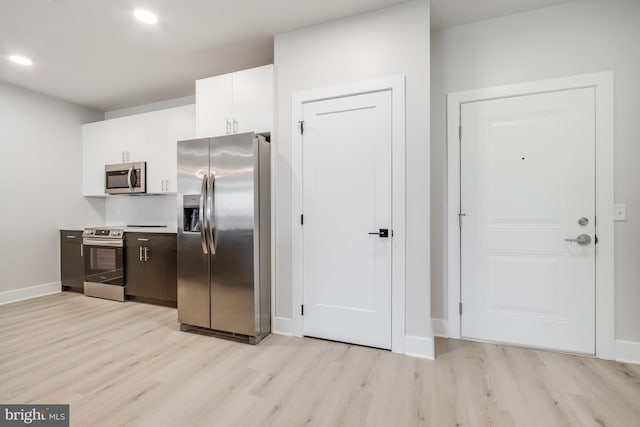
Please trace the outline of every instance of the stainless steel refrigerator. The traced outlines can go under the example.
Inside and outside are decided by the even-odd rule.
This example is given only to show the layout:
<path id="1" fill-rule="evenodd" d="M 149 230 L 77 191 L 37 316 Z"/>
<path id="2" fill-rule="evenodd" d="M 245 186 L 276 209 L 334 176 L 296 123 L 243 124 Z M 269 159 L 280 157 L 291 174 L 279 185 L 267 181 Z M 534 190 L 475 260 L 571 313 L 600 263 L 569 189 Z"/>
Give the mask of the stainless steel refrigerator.
<path id="1" fill-rule="evenodd" d="M 262 136 L 251 133 L 223 136 L 178 142 L 178 228 L 177 239 L 178 273 L 178 318 L 182 330 L 200 330 L 244 340 L 255 344 L 270 333 L 270 288 L 271 241 L 270 230 L 270 143 Z"/>

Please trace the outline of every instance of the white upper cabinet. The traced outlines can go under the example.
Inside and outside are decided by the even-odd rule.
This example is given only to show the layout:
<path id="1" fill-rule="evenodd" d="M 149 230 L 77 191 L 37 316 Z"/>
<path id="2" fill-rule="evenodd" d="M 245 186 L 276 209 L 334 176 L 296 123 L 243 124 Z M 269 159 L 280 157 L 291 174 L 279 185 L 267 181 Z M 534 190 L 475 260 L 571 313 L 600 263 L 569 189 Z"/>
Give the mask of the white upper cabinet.
<path id="1" fill-rule="evenodd" d="M 195 105 L 184 106 L 87 124 L 83 126 L 83 196 L 104 196 L 104 164 L 147 161 L 147 193 L 155 194 L 176 192 L 177 176 L 177 141 L 183 139 L 192 139 L 195 133 Z"/>
<path id="2" fill-rule="evenodd" d="M 228 134 L 231 128 L 233 119 L 233 77 L 231 73 L 225 75 L 199 80 L 196 81 L 196 119 L 197 137 L 214 136 Z"/>
<path id="3" fill-rule="evenodd" d="M 157 115 L 155 111 L 151 113 L 139 114 L 121 118 L 125 123 L 125 137 L 121 144 L 121 157 L 117 162 L 137 162 L 146 161 L 146 156 L 147 142 L 149 138 L 149 131 L 155 127 L 154 119 Z"/>
<path id="4" fill-rule="evenodd" d="M 273 65 L 268 65 L 261 67 L 255 68 L 239 72 L 233 74 L 233 111 L 235 121 L 233 131 L 235 133 L 252 132 L 260 133 L 271 132 L 273 119 Z"/>
<path id="5" fill-rule="evenodd" d="M 273 65 L 264 66 L 196 81 L 196 137 L 205 137 L 252 131 L 258 133 L 271 132 L 273 117 Z"/>
<path id="6" fill-rule="evenodd" d="M 122 142 L 125 137 L 125 122 L 120 119 L 112 119 L 83 125 L 83 195 L 88 196 L 105 196 L 105 164 L 116 163 L 120 161 L 119 155 Z"/>
<path id="7" fill-rule="evenodd" d="M 150 136 L 147 144 L 147 193 L 175 193 L 177 189 L 177 141 L 194 138 L 195 131 L 195 105 L 189 105 L 169 109 L 158 112 L 155 117 L 155 123 L 152 127 L 154 135 Z"/>

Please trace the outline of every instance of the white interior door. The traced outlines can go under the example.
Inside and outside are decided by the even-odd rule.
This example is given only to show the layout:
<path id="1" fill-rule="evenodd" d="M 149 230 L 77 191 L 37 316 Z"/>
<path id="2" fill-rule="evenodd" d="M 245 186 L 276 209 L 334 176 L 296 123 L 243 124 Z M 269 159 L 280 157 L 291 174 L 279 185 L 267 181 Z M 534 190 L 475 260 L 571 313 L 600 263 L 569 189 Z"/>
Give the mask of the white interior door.
<path id="1" fill-rule="evenodd" d="M 303 227 L 304 335 L 388 349 L 391 347 L 391 120 L 391 90 L 307 103 L 303 105 L 304 132 L 302 139 L 303 161 Z M 388 237 L 376 234 L 382 229 L 388 230 Z"/>
<path id="2" fill-rule="evenodd" d="M 593 87 L 463 104 L 461 111 L 461 212 L 466 215 L 461 218 L 461 263 L 462 337 L 589 354 L 595 353 L 595 94 Z M 581 244 L 573 240 L 579 236 L 586 236 Z"/>

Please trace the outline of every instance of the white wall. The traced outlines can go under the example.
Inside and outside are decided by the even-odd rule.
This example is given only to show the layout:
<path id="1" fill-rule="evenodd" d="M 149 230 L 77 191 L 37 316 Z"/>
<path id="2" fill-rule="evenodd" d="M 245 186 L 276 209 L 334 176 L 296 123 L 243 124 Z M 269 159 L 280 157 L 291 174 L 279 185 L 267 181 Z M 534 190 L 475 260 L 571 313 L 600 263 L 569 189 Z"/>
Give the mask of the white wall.
<path id="1" fill-rule="evenodd" d="M 99 199 L 88 200 L 81 196 L 82 184 L 82 139 L 81 124 L 102 119 L 102 113 L 0 82 L 0 141 L 2 148 L 0 159 L 0 193 L 2 197 L 2 208 L 0 212 L 0 292 L 59 282 L 60 278 L 59 239 L 58 227 L 91 223 L 103 224 L 104 201 Z"/>
<path id="2" fill-rule="evenodd" d="M 170 195 L 121 196 L 107 198 L 105 202 L 105 224 L 110 226 L 121 225 L 165 225 L 171 227 L 176 227 L 177 221 L 177 196 L 174 194 Z"/>
<path id="3" fill-rule="evenodd" d="M 116 110 L 109 111 L 105 112 L 104 117 L 105 120 L 138 114 L 166 109 L 193 104 L 195 104 L 195 95 L 185 96 L 186 97 L 175 98 L 158 102 L 147 104 Z M 195 89 L 195 82 L 194 84 L 194 91 Z"/>
<path id="4" fill-rule="evenodd" d="M 615 71 L 615 202 L 627 204 L 629 221 L 615 224 L 615 247 L 616 339 L 640 342 L 640 268 L 638 242 L 640 235 L 640 169 L 638 165 L 640 158 L 640 36 L 640 2 L 617 0 L 608 1 L 582 0 L 538 10 L 433 32 L 431 36 L 431 195 L 432 311 L 434 318 L 447 318 L 446 256 L 447 252 L 446 233 L 446 93 L 471 89 L 609 70 Z"/>
<path id="5" fill-rule="evenodd" d="M 291 132 L 294 127 L 291 118 L 291 97 L 294 92 L 369 79 L 401 74 L 406 76 L 406 166 L 407 188 L 406 225 L 407 231 L 406 254 L 406 335 L 430 337 L 429 237 L 429 1 L 417 0 L 396 6 L 275 36 L 276 98 L 277 113 L 274 140 L 276 195 L 275 199 L 276 215 L 276 317 L 292 318 L 291 239 L 292 214 L 291 209 Z"/>

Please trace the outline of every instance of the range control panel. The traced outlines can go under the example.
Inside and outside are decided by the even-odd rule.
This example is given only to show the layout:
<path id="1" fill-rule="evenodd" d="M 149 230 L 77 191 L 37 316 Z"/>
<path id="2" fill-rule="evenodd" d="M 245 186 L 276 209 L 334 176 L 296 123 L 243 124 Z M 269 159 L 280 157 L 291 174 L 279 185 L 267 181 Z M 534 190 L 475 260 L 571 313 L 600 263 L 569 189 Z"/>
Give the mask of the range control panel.
<path id="1" fill-rule="evenodd" d="M 83 237 L 96 237 L 117 238 L 122 238 L 124 235 L 124 228 L 85 228 L 83 232 Z"/>

